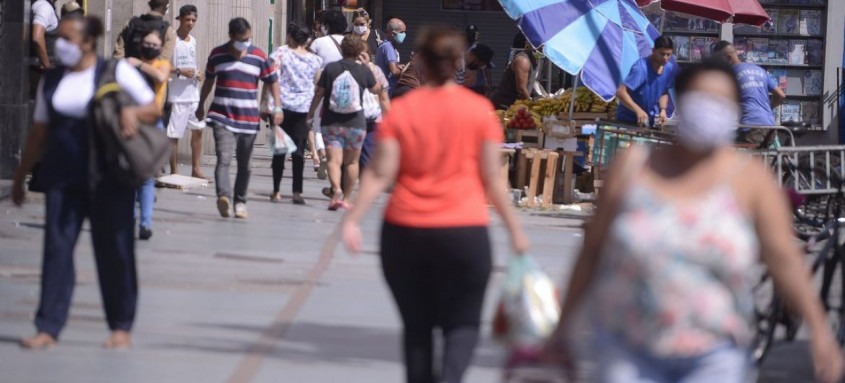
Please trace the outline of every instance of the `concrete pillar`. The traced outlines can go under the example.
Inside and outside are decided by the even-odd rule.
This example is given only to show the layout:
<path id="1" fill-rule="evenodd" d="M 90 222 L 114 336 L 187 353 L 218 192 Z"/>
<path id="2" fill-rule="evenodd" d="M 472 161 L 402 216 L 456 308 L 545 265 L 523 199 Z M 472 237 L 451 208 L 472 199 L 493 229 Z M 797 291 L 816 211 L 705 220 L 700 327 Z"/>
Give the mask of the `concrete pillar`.
<path id="1" fill-rule="evenodd" d="M 0 121 L 0 178 L 7 179 L 12 177 L 19 163 L 22 144 L 28 130 L 30 115 L 29 92 L 29 67 L 28 63 L 30 34 L 31 30 L 29 17 L 31 2 L 19 0 L 0 0 L 0 68 L 4 68 L 0 73 Z"/>

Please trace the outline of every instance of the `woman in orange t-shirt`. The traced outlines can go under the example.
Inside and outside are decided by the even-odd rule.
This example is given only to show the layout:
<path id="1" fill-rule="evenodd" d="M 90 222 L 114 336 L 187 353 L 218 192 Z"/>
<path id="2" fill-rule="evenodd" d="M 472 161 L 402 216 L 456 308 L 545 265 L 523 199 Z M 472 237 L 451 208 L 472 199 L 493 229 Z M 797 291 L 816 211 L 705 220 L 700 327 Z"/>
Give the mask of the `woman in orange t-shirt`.
<path id="1" fill-rule="evenodd" d="M 381 238 L 381 258 L 384 275 L 396 301 L 404 326 L 404 349 L 408 382 L 434 382 L 432 336 L 435 327 L 441 328 L 445 338 L 442 374 L 437 381 L 460 382 L 470 361 L 478 339 L 481 311 L 492 262 L 488 226 L 487 198 L 495 206 L 510 232 L 513 250 L 520 255 L 529 247 L 506 194 L 506 185 L 499 172 L 499 146 L 504 136 L 490 101 L 453 82 L 464 45 L 462 34 L 447 27 L 430 29 L 422 34 L 416 50 L 427 84 L 395 101 L 379 127 L 374 159 L 364 172 L 357 204 L 343 219 L 343 238 L 348 248 L 357 254 L 361 248 L 360 221 L 376 197 L 395 181 L 395 187 L 386 212 Z"/>
<path id="2" fill-rule="evenodd" d="M 167 86 L 170 75 L 170 61 L 159 59 L 163 43 L 163 38 L 158 30 L 153 29 L 146 32 L 141 42 L 140 52 L 142 56 L 140 59 L 133 57 L 126 59 L 141 72 L 148 81 L 150 86 L 156 95 L 156 102 L 159 108 L 163 111 L 166 102 Z M 152 219 L 155 194 L 154 180 L 150 178 L 138 189 L 139 209 L 139 239 L 144 240 L 150 239 L 152 235 Z M 158 123 L 159 129 L 164 130 L 163 122 L 159 119 Z"/>

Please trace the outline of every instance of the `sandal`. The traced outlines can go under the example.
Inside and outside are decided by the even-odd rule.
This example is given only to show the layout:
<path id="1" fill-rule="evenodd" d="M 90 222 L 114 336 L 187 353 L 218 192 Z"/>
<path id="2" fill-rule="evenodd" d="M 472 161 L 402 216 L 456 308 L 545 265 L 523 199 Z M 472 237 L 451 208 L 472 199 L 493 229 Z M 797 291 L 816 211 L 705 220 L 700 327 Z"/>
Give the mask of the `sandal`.
<path id="1" fill-rule="evenodd" d="M 274 192 L 270 197 L 271 202 L 277 202 L 275 203 L 281 202 L 282 199 L 281 196 L 280 192 Z"/>

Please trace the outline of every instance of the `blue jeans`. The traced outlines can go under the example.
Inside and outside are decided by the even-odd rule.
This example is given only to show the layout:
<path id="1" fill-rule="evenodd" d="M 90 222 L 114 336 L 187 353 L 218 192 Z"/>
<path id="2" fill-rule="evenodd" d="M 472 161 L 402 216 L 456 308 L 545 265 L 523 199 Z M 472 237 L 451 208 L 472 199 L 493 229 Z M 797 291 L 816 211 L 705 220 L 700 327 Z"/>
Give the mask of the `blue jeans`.
<path id="1" fill-rule="evenodd" d="M 737 345 L 730 340 L 726 340 L 724 344 L 697 356 L 685 357 L 663 357 L 651 355 L 647 350 L 633 348 L 614 335 L 599 332 L 596 336 L 596 354 L 599 359 L 598 383 L 707 383 L 711 382 L 730 383 L 745 383 L 748 374 L 750 356 L 747 350 Z"/>
<path id="2" fill-rule="evenodd" d="M 153 178 L 150 178 L 141 186 L 137 189 L 137 197 L 139 205 L 139 226 L 150 229 L 152 226 L 152 218 L 155 199 L 155 182 Z"/>
<path id="3" fill-rule="evenodd" d="M 137 190 L 137 198 L 139 205 L 139 226 L 150 229 L 152 226 L 152 221 L 153 209 L 155 201 L 155 181 L 153 177 L 144 182 Z M 164 125 L 161 119 L 159 120 L 157 126 L 159 130 L 164 130 Z"/>

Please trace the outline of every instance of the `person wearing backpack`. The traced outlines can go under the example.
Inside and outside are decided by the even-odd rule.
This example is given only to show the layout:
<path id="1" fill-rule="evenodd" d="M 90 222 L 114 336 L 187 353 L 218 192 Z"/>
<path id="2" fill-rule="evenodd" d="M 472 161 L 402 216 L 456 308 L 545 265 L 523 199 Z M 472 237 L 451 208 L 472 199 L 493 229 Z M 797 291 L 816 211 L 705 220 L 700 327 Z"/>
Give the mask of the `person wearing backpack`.
<path id="1" fill-rule="evenodd" d="M 353 34 L 345 37 L 340 45 L 343 59 L 327 65 L 319 78 L 307 119 L 312 120 L 322 100 L 323 114 L 321 121 L 323 138 L 326 144 L 328 157 L 328 171 L 333 193 L 328 210 L 337 210 L 341 208 L 348 208 L 351 195 L 358 178 L 358 164 L 362 147 L 366 136 L 366 121 L 363 110 L 363 93 L 366 89 L 375 94 L 379 94 L 381 90 L 369 68 L 357 61 L 364 49 L 364 41 L 358 36 Z M 341 177 L 341 168 L 345 169 L 345 175 Z"/>
<path id="2" fill-rule="evenodd" d="M 104 346 L 111 348 L 128 347 L 137 304 L 137 284 L 133 209 L 135 198 L 135 189 L 117 181 L 111 173 L 104 171 L 108 166 L 102 154 L 102 136 L 94 136 L 94 118 L 90 112 L 100 79 L 110 67 L 122 93 L 137 106 L 123 107 L 119 112 L 120 127 L 112 127 L 125 137 L 138 136 L 140 123 L 151 123 L 160 117 L 160 109 L 155 103 L 155 96 L 139 73 L 125 61 L 108 62 L 97 57 L 96 41 L 104 32 L 102 21 L 93 17 L 74 16 L 61 19 L 56 46 L 57 67 L 46 72 L 38 88 L 32 128 L 23 151 L 21 163 L 15 175 L 12 193 L 12 201 L 19 206 L 25 201 L 24 180 L 37 158 L 42 158 L 41 175 L 45 189 L 45 212 L 43 260 L 39 308 L 35 316 L 36 335 L 21 341 L 23 348 L 44 349 L 55 344 L 67 320 L 74 284 L 74 249 L 86 217 L 90 222 L 90 228 L 106 319 L 112 332 Z"/>
<path id="3" fill-rule="evenodd" d="M 348 27 L 348 22 L 343 12 L 335 10 L 326 10 L 320 13 L 317 25 L 319 25 L 319 36 L 312 41 L 307 48 L 322 59 L 321 72 L 328 64 L 342 60 L 343 56 L 340 49 L 340 44 Z M 322 110 L 318 110 L 313 121 L 311 126 L 313 133 L 312 141 L 319 157 L 315 162 L 318 178 L 324 180 L 328 177 L 327 170 L 327 161 L 325 155 L 326 149 L 324 140 L 322 136 L 320 119 L 322 115 Z M 329 196 L 332 194 L 331 188 L 324 188 L 323 194 Z"/>
<path id="4" fill-rule="evenodd" d="M 217 196 L 217 207 L 221 216 L 225 218 L 231 216 L 231 205 L 233 201 L 235 218 L 246 219 L 248 215 L 246 207 L 248 186 L 251 172 L 250 165 L 254 143 L 260 128 L 260 114 L 258 96 L 259 90 L 258 85 L 259 81 L 269 84 L 273 100 L 281 100 L 277 74 L 266 53 L 252 44 L 253 33 L 250 24 L 246 19 L 239 17 L 231 20 L 229 24 L 229 33 L 230 41 L 212 50 L 207 61 L 206 79 L 201 90 L 199 107 L 195 115 L 199 121 L 205 120 L 213 129 L 216 148 L 217 162 L 215 170 L 215 180 Z M 272 112 L 274 125 L 281 125 L 284 119 L 282 106 L 277 104 Z M 233 190 L 229 174 L 229 169 L 233 156 L 237 156 L 237 175 Z M 206 119 L 205 104 L 212 90 L 215 90 L 214 98 Z"/>
<path id="5" fill-rule="evenodd" d="M 170 7 L 170 0 L 150 0 L 148 4 L 151 10 L 144 15 L 133 17 L 122 30 L 116 41 L 113 56 L 115 59 L 119 59 L 129 57 L 141 58 L 140 43 L 143 38 L 141 32 L 151 29 L 159 30 L 164 38 L 164 42 L 161 51 L 160 58 L 165 60 L 170 61 L 172 57 L 177 39 L 175 29 L 164 18 Z"/>
<path id="6" fill-rule="evenodd" d="M 168 82 L 171 70 L 170 62 L 159 58 L 163 42 L 163 38 L 158 29 L 140 29 L 139 34 L 143 36 L 139 48 L 141 58 L 130 57 L 126 60 L 141 72 L 156 95 L 156 104 L 163 112 L 168 90 Z M 139 210 L 139 239 L 148 241 L 152 236 L 152 222 L 153 208 L 155 201 L 155 180 L 151 177 L 145 181 L 138 190 Z M 163 120 L 159 120 L 156 125 L 160 130 L 164 130 Z"/>

